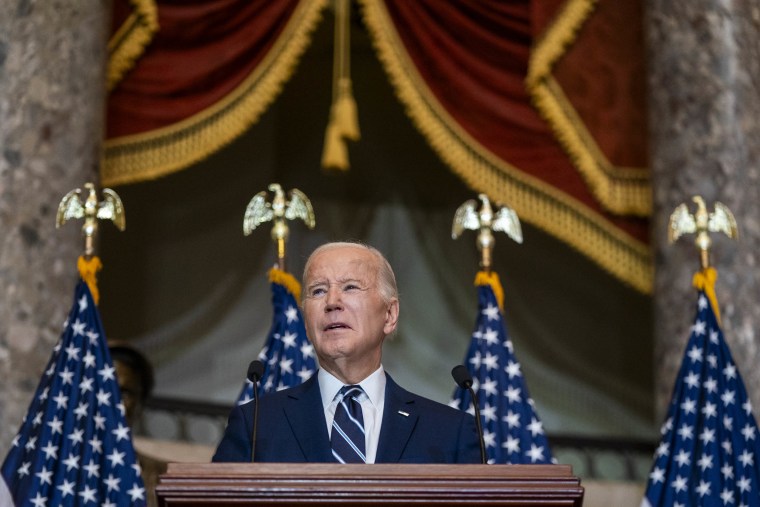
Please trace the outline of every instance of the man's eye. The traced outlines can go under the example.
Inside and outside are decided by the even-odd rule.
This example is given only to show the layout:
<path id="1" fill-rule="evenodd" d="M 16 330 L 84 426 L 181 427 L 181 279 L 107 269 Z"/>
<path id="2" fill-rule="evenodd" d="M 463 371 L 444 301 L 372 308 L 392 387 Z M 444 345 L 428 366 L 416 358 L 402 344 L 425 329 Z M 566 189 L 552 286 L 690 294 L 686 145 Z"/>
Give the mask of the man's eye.
<path id="1" fill-rule="evenodd" d="M 361 288 L 357 285 L 353 284 L 347 284 L 344 288 L 344 290 L 349 291 L 358 290 Z"/>
<path id="2" fill-rule="evenodd" d="M 326 291 L 322 288 L 316 288 L 311 290 L 310 295 L 312 297 L 318 297 L 324 294 L 325 292 Z"/>

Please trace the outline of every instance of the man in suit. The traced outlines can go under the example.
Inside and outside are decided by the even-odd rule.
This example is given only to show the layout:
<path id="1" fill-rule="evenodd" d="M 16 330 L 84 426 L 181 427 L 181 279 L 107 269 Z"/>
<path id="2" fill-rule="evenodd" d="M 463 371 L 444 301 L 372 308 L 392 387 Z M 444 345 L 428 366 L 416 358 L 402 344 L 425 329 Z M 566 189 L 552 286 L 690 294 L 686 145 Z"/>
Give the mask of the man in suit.
<path id="1" fill-rule="evenodd" d="M 359 243 L 328 243 L 316 249 L 308 259 L 304 270 L 302 303 L 306 331 L 319 360 L 320 370 L 302 385 L 261 397 L 259 401 L 255 462 L 423 463 L 480 463 L 480 448 L 474 418 L 469 414 L 411 393 L 398 386 L 384 370 L 381 363 L 383 341 L 396 330 L 399 314 L 399 302 L 394 272 L 379 250 Z M 224 434 L 212 461 L 251 461 L 251 441 L 254 401 L 233 409 Z"/>

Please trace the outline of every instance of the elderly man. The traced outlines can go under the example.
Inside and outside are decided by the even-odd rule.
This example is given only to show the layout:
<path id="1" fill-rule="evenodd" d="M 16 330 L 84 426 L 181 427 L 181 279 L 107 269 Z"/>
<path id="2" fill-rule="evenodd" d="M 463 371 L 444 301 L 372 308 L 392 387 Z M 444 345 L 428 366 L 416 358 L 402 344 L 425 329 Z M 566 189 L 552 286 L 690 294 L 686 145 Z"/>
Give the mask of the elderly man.
<path id="1" fill-rule="evenodd" d="M 385 338 L 395 332 L 399 315 L 399 303 L 394 273 L 388 262 L 377 249 L 357 243 L 328 243 L 316 249 L 306 262 L 303 281 L 303 312 L 307 334 L 316 352 L 320 367 L 317 373 L 301 385 L 264 396 L 259 401 L 255 462 L 416 463 L 480 463 L 479 441 L 474 419 L 471 415 L 406 391 L 395 383 L 382 367 L 382 346 Z M 214 456 L 213 461 L 251 461 L 251 437 L 254 406 L 251 402 L 233 409 L 223 438 Z"/>

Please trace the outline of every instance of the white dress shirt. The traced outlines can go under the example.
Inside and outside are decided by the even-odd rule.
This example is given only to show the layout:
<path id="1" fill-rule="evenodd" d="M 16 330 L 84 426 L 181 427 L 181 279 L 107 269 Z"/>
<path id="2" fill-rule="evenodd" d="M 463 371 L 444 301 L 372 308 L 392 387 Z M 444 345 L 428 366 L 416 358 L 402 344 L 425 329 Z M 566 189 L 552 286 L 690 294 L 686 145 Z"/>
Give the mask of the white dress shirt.
<path id="1" fill-rule="evenodd" d="M 376 456 L 383 414 L 386 378 L 382 364 L 378 369 L 358 384 L 365 391 L 359 398 L 362 409 L 366 441 L 365 443 L 366 463 L 374 463 Z M 339 391 L 345 384 L 324 369 L 319 369 L 318 374 L 318 381 L 321 393 L 323 408 L 329 436 L 331 435 L 333 419 L 339 399 Z"/>

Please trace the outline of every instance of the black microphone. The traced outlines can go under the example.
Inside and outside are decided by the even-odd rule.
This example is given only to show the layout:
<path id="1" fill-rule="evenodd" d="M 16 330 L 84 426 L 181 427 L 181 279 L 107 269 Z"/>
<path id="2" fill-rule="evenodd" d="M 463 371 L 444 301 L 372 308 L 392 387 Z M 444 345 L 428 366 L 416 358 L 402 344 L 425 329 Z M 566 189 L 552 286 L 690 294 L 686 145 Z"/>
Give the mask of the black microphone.
<path id="1" fill-rule="evenodd" d="M 260 360 L 253 360 L 250 364 L 247 373 L 247 377 L 253 384 L 254 401 L 253 424 L 251 451 L 251 462 L 254 462 L 257 431 L 258 407 L 258 381 L 263 377 L 265 366 Z"/>
<path id="2" fill-rule="evenodd" d="M 479 407 L 479 403 L 476 394 L 472 388 L 473 380 L 467 369 L 464 365 L 457 365 L 452 370 L 451 374 L 458 386 L 463 389 L 466 389 L 470 392 L 475 413 L 476 425 L 480 440 L 481 464 L 487 464 L 487 459 L 486 455 L 484 437 L 481 422 Z"/>

